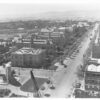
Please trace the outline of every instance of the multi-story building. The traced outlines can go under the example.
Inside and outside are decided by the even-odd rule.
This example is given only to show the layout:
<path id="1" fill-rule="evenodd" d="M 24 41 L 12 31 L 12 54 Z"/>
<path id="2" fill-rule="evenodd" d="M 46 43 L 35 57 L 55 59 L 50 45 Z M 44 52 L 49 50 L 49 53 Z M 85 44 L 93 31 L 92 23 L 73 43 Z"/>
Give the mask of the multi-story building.
<path id="1" fill-rule="evenodd" d="M 26 48 L 25 47 L 20 49 L 19 50 L 12 53 L 11 56 L 12 67 L 40 67 L 44 61 L 45 57 L 45 50 L 41 49 Z"/>
<path id="2" fill-rule="evenodd" d="M 100 93 L 100 65 L 99 65 L 89 64 L 91 65 L 87 65 L 85 72 L 85 90 L 89 92 L 96 93 L 94 92 Z"/>
<path id="3" fill-rule="evenodd" d="M 46 48 L 48 46 L 52 45 L 53 43 L 51 39 L 45 40 L 47 39 L 33 39 L 32 44 L 31 43 L 32 47 L 39 48 Z"/>
<path id="4" fill-rule="evenodd" d="M 100 46 L 95 44 L 93 44 L 92 49 L 92 57 L 94 58 L 98 58 L 99 60 L 100 56 Z"/>
<path id="5" fill-rule="evenodd" d="M 58 31 L 54 31 L 54 29 L 41 29 L 40 34 L 39 32 L 38 37 L 46 39 L 50 38 L 48 39 L 57 38 L 58 38 L 62 36 L 64 36 L 64 32 L 62 31 L 56 30 Z"/>
<path id="6" fill-rule="evenodd" d="M 92 93 L 96 92 L 100 93 L 100 46 L 95 44 L 95 42 L 92 46 L 91 51 L 91 56 L 88 58 L 86 68 L 84 76 L 85 74 L 85 90 L 90 92 L 94 92 Z"/>
<path id="7" fill-rule="evenodd" d="M 11 69 L 10 62 L 6 63 L 8 64 L 3 64 L 3 66 L 0 66 L 0 84 L 4 85 L 2 84 L 8 84 L 9 83 L 9 79 L 11 79 Z"/>
<path id="8" fill-rule="evenodd" d="M 48 44 L 48 43 L 52 45 L 53 43 L 51 39 L 47 40 L 48 39 L 38 39 L 40 38 L 36 39 L 29 39 L 25 38 L 27 39 L 23 39 L 16 43 L 16 45 L 19 49 L 23 47 L 28 47 L 41 48 L 45 48 Z"/>

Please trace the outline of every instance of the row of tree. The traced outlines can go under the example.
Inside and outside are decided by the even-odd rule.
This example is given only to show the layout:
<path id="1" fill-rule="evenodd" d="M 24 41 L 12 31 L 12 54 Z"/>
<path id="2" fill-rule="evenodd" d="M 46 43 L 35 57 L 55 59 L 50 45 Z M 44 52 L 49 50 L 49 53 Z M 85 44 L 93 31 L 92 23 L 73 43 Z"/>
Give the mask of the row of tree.
<path id="1" fill-rule="evenodd" d="M 52 20 L 54 21 L 48 20 L 32 20 L 24 21 L 18 20 L 20 21 L 15 21 L 5 22 L 1 22 L 0 25 L 0 29 L 16 29 L 21 28 L 28 29 L 32 29 L 36 28 L 36 26 L 39 28 L 51 27 L 55 26 L 56 27 L 61 27 L 59 26 L 63 27 L 68 26 L 74 24 L 76 24 L 80 21 L 65 20 L 67 21 L 58 21 L 54 20 L 56 21 Z M 93 22 L 89 22 L 85 20 L 82 22 L 87 22 L 90 26 L 92 23 Z"/>

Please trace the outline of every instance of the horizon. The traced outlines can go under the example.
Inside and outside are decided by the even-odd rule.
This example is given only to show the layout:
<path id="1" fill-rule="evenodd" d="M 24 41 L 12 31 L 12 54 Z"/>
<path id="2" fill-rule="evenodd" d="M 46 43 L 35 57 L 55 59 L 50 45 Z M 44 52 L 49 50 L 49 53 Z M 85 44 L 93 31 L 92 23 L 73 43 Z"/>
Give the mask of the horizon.
<path id="1" fill-rule="evenodd" d="M 43 0 L 41 3 L 40 0 L 37 0 L 37 2 L 33 0 L 33 2 L 27 2 L 29 1 L 25 2 L 23 1 L 24 2 L 19 2 L 20 1 L 22 0 L 18 0 L 18 2 L 15 2 L 14 2 L 10 0 L 12 2 L 6 3 L 8 2 L 3 3 L 5 2 L 0 2 L 0 20 L 12 19 L 23 18 L 34 17 L 32 18 L 36 17 L 34 18 L 38 17 L 37 18 L 42 15 L 42 19 L 43 17 L 43 13 L 45 18 L 46 15 L 44 14 L 54 13 L 52 14 L 59 13 L 63 13 L 67 12 L 69 13 L 73 13 L 72 17 L 73 16 L 74 16 L 77 11 L 79 16 L 80 17 L 82 13 L 83 12 L 85 16 L 90 17 L 90 16 L 95 18 L 98 17 L 99 19 L 100 15 L 100 2 L 97 0 L 98 1 L 92 0 L 70 0 L 72 1 L 66 0 L 67 1 L 63 0 L 56 0 L 52 1 L 48 0 Z M 57 1 L 59 2 L 54 2 Z M 94 16 L 95 15 L 97 16 Z"/>

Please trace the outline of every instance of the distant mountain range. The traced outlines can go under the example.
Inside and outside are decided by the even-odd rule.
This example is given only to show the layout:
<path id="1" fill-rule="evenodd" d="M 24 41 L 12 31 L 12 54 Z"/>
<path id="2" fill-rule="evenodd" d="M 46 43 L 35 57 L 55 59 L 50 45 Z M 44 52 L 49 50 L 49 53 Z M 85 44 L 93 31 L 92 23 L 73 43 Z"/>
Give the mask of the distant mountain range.
<path id="1" fill-rule="evenodd" d="M 80 20 L 84 19 L 89 20 L 100 20 L 100 11 L 96 11 L 98 10 L 94 11 L 73 11 L 59 12 L 49 12 L 39 13 L 28 15 L 19 16 L 13 17 L 9 17 L 3 20 L 0 21 L 7 21 L 22 20 L 31 20 L 38 19 L 49 20 L 47 19 L 52 20 L 65 20 L 69 19 L 74 20 Z"/>
<path id="2" fill-rule="evenodd" d="M 87 19 L 95 19 L 99 20 L 100 18 L 100 12 L 98 11 L 68 11 L 64 12 L 51 12 L 43 13 L 37 16 L 37 18 L 44 19 L 59 19 L 63 20 L 70 19 L 74 20 Z M 35 17 L 36 17 L 36 16 L 35 15 Z"/>

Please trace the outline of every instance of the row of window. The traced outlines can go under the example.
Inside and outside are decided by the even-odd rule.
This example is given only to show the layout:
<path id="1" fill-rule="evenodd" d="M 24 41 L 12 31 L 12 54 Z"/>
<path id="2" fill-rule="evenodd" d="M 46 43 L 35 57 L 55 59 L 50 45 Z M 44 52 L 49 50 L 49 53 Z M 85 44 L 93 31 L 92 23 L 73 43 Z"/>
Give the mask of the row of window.
<path id="1" fill-rule="evenodd" d="M 90 73 L 86 73 L 86 77 L 99 77 L 100 79 L 100 74 Z"/>
<path id="2" fill-rule="evenodd" d="M 85 85 L 85 89 L 91 90 L 100 91 L 100 86 L 92 85 Z"/>
<path id="3" fill-rule="evenodd" d="M 85 83 L 90 84 L 100 84 L 100 80 L 85 80 Z"/>
<path id="4" fill-rule="evenodd" d="M 17 59 L 15 60 L 19 59 L 23 59 L 23 56 L 12 56 L 12 59 Z M 30 60 L 32 60 L 33 57 L 32 56 L 28 57 L 30 56 L 25 57 Z"/>

